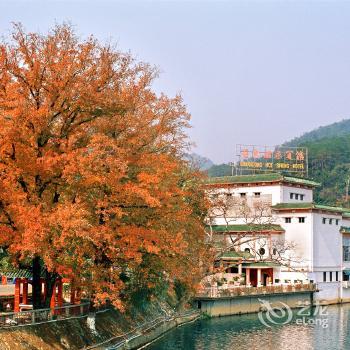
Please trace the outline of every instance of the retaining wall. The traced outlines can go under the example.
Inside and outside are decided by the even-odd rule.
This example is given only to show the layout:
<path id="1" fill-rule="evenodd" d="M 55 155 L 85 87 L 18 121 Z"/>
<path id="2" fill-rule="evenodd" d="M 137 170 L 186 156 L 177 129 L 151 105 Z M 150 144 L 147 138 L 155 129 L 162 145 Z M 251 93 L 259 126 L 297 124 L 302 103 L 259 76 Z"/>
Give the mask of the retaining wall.
<path id="1" fill-rule="evenodd" d="M 287 305 L 291 308 L 297 308 L 309 304 L 313 304 L 313 292 L 295 292 L 291 293 L 280 293 L 256 295 L 230 297 L 210 298 L 202 298 L 197 300 L 197 305 L 201 312 L 208 314 L 210 316 L 221 316 L 242 314 L 251 313 L 256 313 L 260 311 L 262 307 L 262 303 L 260 300 L 269 302 L 274 307 L 280 307 L 282 306 L 281 302 Z"/>

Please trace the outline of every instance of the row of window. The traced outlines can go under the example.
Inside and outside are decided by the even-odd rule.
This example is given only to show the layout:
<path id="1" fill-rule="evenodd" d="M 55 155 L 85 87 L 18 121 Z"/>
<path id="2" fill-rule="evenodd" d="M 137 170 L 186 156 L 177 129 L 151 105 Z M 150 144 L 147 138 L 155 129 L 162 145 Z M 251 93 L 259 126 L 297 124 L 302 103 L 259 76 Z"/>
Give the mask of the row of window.
<path id="1" fill-rule="evenodd" d="M 335 223 L 335 225 L 339 225 L 339 221 L 340 221 L 339 219 L 327 218 L 322 218 L 322 223 L 325 224 L 327 223 L 327 221 L 328 219 L 328 222 L 331 226 L 332 225 L 334 221 Z"/>
<path id="2" fill-rule="evenodd" d="M 252 195 L 253 197 L 258 198 L 261 196 L 261 192 L 254 192 Z M 241 198 L 245 198 L 247 197 L 247 193 L 243 192 L 238 194 Z M 234 195 L 234 193 L 226 193 L 225 195 L 228 197 L 233 197 Z M 212 197 L 214 198 L 218 198 L 219 196 L 219 194 L 213 194 Z"/>
<path id="3" fill-rule="evenodd" d="M 292 193 L 290 193 L 290 199 L 300 200 L 303 201 L 305 196 L 304 194 Z"/>
<path id="4" fill-rule="evenodd" d="M 259 198 L 261 196 L 261 192 L 254 192 L 253 195 L 253 197 Z M 239 194 L 241 198 L 245 198 L 247 195 L 247 193 L 243 192 L 241 193 L 239 193 Z"/>
<path id="5" fill-rule="evenodd" d="M 303 201 L 305 197 L 305 195 L 303 194 L 294 193 L 290 193 L 290 199 L 300 200 Z M 261 196 L 261 192 L 253 192 L 253 196 L 255 197 L 259 197 Z M 247 193 L 245 192 L 241 192 L 239 193 L 240 197 L 246 197 L 247 195 Z M 231 196 L 233 195 L 232 193 L 228 193 L 227 196 Z"/>
<path id="6" fill-rule="evenodd" d="M 259 255 L 261 255 L 261 256 L 265 255 L 266 251 L 265 248 L 260 248 L 258 251 Z M 275 248 L 273 248 L 272 253 L 274 255 L 278 254 L 277 253 L 277 249 Z M 248 253 L 252 252 L 251 251 L 250 248 L 245 248 L 245 250 L 244 251 Z"/>
<path id="7" fill-rule="evenodd" d="M 323 272 L 323 282 L 330 282 L 337 281 L 335 282 L 339 281 L 339 276 L 338 271 L 334 272 L 334 274 L 333 274 L 332 270 L 330 273 L 329 271 L 329 277 L 327 281 L 327 272 Z"/>
<path id="8" fill-rule="evenodd" d="M 292 218 L 290 217 L 285 217 L 284 220 L 285 218 L 285 223 L 290 223 L 292 222 Z M 298 222 L 301 223 L 305 223 L 305 217 L 298 217 Z"/>
<path id="9" fill-rule="evenodd" d="M 322 218 L 322 223 L 325 224 L 327 223 L 327 219 L 330 226 L 331 225 L 333 224 L 333 221 L 338 227 L 340 219 L 326 218 Z M 301 223 L 305 223 L 305 217 L 298 217 L 298 222 Z M 290 223 L 292 222 L 292 218 L 290 217 L 285 217 L 285 223 Z"/>

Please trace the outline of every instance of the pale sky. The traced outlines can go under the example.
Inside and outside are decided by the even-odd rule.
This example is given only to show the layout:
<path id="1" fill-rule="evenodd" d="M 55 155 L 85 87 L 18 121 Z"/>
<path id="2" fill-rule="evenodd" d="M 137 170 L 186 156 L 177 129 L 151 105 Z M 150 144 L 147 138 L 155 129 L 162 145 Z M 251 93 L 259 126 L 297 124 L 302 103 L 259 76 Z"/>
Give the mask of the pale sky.
<path id="1" fill-rule="evenodd" d="M 192 128 L 189 133 L 191 138 L 197 145 L 195 151 L 217 163 L 233 161 L 236 143 L 276 145 L 313 128 L 350 117 L 350 2 L 331 1 L 327 2 L 314 1 L 164 1 L 72 0 L 68 1 L 0 0 L 0 34 L 8 34 L 12 22 L 22 22 L 27 30 L 44 32 L 55 23 L 70 21 L 82 37 L 92 33 L 101 40 L 118 42 L 118 48 L 124 51 L 130 50 L 137 58 L 160 67 L 162 74 L 154 86 L 157 91 L 162 91 L 169 95 L 181 92 L 192 116 Z"/>

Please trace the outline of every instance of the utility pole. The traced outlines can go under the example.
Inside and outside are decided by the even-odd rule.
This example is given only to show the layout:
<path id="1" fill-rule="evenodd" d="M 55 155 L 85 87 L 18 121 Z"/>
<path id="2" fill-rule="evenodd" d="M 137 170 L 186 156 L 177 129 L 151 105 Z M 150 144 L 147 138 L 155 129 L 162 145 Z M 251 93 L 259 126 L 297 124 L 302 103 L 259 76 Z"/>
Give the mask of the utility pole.
<path id="1" fill-rule="evenodd" d="M 347 179 L 346 184 L 346 196 L 345 194 L 346 203 L 348 203 L 349 191 L 350 179 L 350 175 Z"/>
<path id="2" fill-rule="evenodd" d="M 231 175 L 234 176 L 234 162 L 230 162 L 229 164 L 231 167 Z"/>

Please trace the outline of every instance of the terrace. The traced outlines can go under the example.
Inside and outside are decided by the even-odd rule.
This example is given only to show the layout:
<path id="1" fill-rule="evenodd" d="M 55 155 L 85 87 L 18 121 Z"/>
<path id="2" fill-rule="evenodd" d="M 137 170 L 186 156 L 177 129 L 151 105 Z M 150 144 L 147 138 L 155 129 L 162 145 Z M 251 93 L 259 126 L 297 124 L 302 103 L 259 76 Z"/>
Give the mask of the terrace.
<path id="1" fill-rule="evenodd" d="M 257 296 L 262 295 L 285 294 L 307 292 L 317 292 L 317 285 L 314 283 L 295 283 L 297 284 L 276 285 L 262 286 L 258 287 L 244 286 L 234 286 L 230 285 L 226 286 L 217 286 L 205 287 L 199 290 L 196 296 L 196 299 L 208 299 L 229 298 L 243 296 Z"/>

